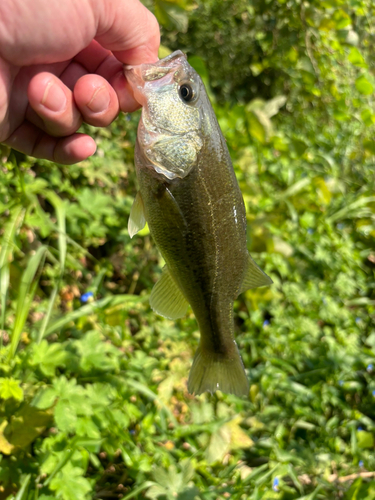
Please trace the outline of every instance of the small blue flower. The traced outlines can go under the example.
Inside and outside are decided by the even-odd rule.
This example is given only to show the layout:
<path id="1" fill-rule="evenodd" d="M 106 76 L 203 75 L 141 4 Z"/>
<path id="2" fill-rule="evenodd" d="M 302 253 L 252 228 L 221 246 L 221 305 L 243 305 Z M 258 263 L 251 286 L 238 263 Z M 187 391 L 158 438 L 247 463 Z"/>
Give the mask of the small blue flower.
<path id="1" fill-rule="evenodd" d="M 132 435 L 135 435 L 135 431 L 136 430 L 132 429 L 130 431 L 129 429 L 129 433 Z"/>
<path id="2" fill-rule="evenodd" d="M 375 390 L 372 391 L 372 395 L 375 399 Z"/>
<path id="3" fill-rule="evenodd" d="M 279 479 L 280 478 L 276 477 L 273 479 L 272 488 L 275 492 L 279 491 Z"/>
<path id="4" fill-rule="evenodd" d="M 310 228 L 308 228 L 307 232 L 309 233 L 307 234 L 311 234 L 310 235 L 314 233 L 314 229 Z"/>
<path id="5" fill-rule="evenodd" d="M 83 303 L 85 303 L 89 302 L 93 300 L 93 292 L 86 292 L 80 297 L 80 301 Z"/>
<path id="6" fill-rule="evenodd" d="M 339 385 L 342 386 L 344 385 L 344 381 L 343 380 L 339 380 Z"/>
<path id="7" fill-rule="evenodd" d="M 357 429 L 357 431 L 363 431 L 363 429 L 360 425 Z"/>
<path id="8" fill-rule="evenodd" d="M 357 317 L 356 317 L 355 321 L 357 324 L 361 322 L 361 318 Z"/>
<path id="9" fill-rule="evenodd" d="M 342 223 L 338 223 L 336 227 L 338 227 L 336 228 L 340 230 L 344 229 L 345 225 Z"/>
<path id="10" fill-rule="evenodd" d="M 370 363 L 367 367 L 366 369 L 368 373 L 371 373 L 373 371 L 373 367 L 374 368 L 372 363 Z"/>
<path id="11" fill-rule="evenodd" d="M 363 460 L 360 460 L 358 464 L 360 468 L 361 466 L 361 468 L 364 467 L 364 463 Z"/>
<path id="12" fill-rule="evenodd" d="M 264 320 L 263 325 L 263 327 L 265 327 L 269 326 L 270 322 L 269 320 Z"/>

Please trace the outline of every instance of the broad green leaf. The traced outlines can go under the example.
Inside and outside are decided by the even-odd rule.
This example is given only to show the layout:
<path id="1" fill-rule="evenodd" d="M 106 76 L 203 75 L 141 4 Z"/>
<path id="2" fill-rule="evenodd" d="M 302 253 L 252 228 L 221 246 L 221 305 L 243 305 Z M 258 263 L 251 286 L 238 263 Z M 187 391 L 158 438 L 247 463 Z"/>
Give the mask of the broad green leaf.
<path id="1" fill-rule="evenodd" d="M 27 448 L 35 439 L 37 437 L 43 433 L 47 426 L 49 426 L 52 422 L 52 412 L 40 410 L 25 403 L 13 414 L 6 431 L 6 436 L 9 442 L 16 447 L 23 448 Z"/>
<path id="2" fill-rule="evenodd" d="M 160 45 L 159 49 L 158 54 L 159 59 L 166 57 L 172 53 L 172 51 L 167 47 L 163 45 Z"/>
<path id="3" fill-rule="evenodd" d="M 332 194 L 327 185 L 327 184 L 323 178 L 319 177 L 314 179 L 314 182 L 318 189 L 319 196 L 322 202 L 326 205 L 330 203 L 332 198 Z"/>
<path id="4" fill-rule="evenodd" d="M 356 81 L 355 80 L 355 85 L 357 89 L 361 94 L 365 95 L 369 95 L 373 93 L 373 86 L 369 81 L 363 74 L 362 76 L 358 77 Z"/>
<path id="5" fill-rule="evenodd" d="M 267 136 L 267 132 L 264 124 L 259 117 L 259 113 L 249 112 L 247 116 L 248 128 L 249 132 L 251 136 L 262 144 L 266 142 Z"/>
<path id="6" fill-rule="evenodd" d="M 263 111 L 268 118 L 270 118 L 276 115 L 279 111 L 285 104 L 287 100 L 287 97 L 283 95 L 279 95 L 270 100 L 266 102 L 263 108 Z"/>
<path id="7" fill-rule="evenodd" d="M 92 489 L 90 483 L 84 476 L 84 472 L 83 470 L 68 463 L 52 480 L 50 483 L 50 489 L 56 492 L 57 497 L 66 500 L 82 500 L 87 499 L 87 495 Z"/>
<path id="8" fill-rule="evenodd" d="M 348 59 L 353 65 L 360 67 L 367 67 L 367 65 L 360 51 L 355 47 L 351 47 L 349 54 Z"/>
<path id="9" fill-rule="evenodd" d="M 293 138 L 291 142 L 292 145 L 297 155 L 298 156 L 302 156 L 305 152 L 308 147 L 306 143 L 302 140 L 294 138 Z"/>
<path id="10" fill-rule="evenodd" d="M 50 408 L 54 403 L 56 400 L 57 395 L 54 389 L 49 387 L 48 387 L 41 389 L 34 398 L 31 405 L 41 410 Z"/>
<path id="11" fill-rule="evenodd" d="M 242 423 L 242 417 L 236 417 L 224 426 L 226 430 L 229 430 L 230 434 L 230 450 L 243 449 L 249 448 L 249 447 L 253 446 L 254 442 L 242 428 L 241 429 L 240 423 Z"/>
<path id="12" fill-rule="evenodd" d="M 13 452 L 14 447 L 7 439 L 4 435 L 4 431 L 8 425 L 8 423 L 5 419 L 0 425 L 0 453 L 4 454 L 5 455 L 9 455 Z"/>
<path id="13" fill-rule="evenodd" d="M 335 11 L 332 18 L 330 19 L 333 19 L 335 23 L 335 29 L 340 30 L 346 27 L 351 25 L 351 20 L 350 16 L 345 10 L 340 8 L 340 9 L 335 10 Z"/>
<path id="14" fill-rule="evenodd" d="M 367 127 L 369 127 L 375 124 L 375 114 L 368 108 L 361 111 L 361 118 Z M 367 142 L 372 142 L 370 141 L 364 141 Z"/>
<path id="15" fill-rule="evenodd" d="M 365 482 L 363 478 L 361 477 L 356 479 L 348 490 L 345 496 L 345 500 L 375 500 L 375 481 Z"/>
<path id="16" fill-rule="evenodd" d="M 69 400 L 62 399 L 57 402 L 55 409 L 54 416 L 56 424 L 61 431 L 66 432 L 74 430 L 77 422 L 77 414 L 74 408 L 71 408 L 69 404 Z"/>
<path id="17" fill-rule="evenodd" d="M 169 29 L 174 28 L 183 33 L 187 31 L 188 25 L 188 16 L 186 12 L 186 9 L 182 7 L 176 2 L 171 1 L 155 0 L 155 14 L 159 22 L 164 26 Z"/>
<path id="18" fill-rule="evenodd" d="M 366 151 L 367 151 L 373 155 L 375 155 L 375 140 L 366 140 L 368 141 L 364 141 L 363 145 Z"/>
<path id="19" fill-rule="evenodd" d="M 372 433 L 371 432 L 363 431 L 358 431 L 357 434 L 357 442 L 358 448 L 373 448 L 374 444 L 374 437 Z"/>
<path id="20" fill-rule="evenodd" d="M 213 433 L 210 439 L 210 442 L 206 452 L 206 458 L 208 463 L 221 462 L 226 454 L 230 450 L 231 434 L 231 430 L 226 426 L 222 426 L 218 431 Z"/>
<path id="21" fill-rule="evenodd" d="M 60 366 L 64 366 L 67 358 L 67 354 L 62 345 L 57 343 L 53 344 L 49 344 L 45 339 L 39 345 L 35 344 L 32 349 L 33 353 L 30 361 L 30 365 L 39 367 L 43 374 L 49 377 L 53 377 L 55 373 L 56 368 Z"/>
<path id="22" fill-rule="evenodd" d="M 76 342 L 75 346 L 80 356 L 80 364 L 84 372 L 95 369 L 102 371 L 114 370 L 118 368 L 118 358 L 121 353 L 110 344 L 103 342 L 101 335 L 96 331 L 86 333 L 82 340 Z"/>
<path id="23" fill-rule="evenodd" d="M 7 400 L 8 399 L 12 398 L 19 401 L 22 401 L 24 396 L 22 388 L 20 386 L 20 381 L 15 380 L 11 378 L 0 378 L 0 398 Z"/>

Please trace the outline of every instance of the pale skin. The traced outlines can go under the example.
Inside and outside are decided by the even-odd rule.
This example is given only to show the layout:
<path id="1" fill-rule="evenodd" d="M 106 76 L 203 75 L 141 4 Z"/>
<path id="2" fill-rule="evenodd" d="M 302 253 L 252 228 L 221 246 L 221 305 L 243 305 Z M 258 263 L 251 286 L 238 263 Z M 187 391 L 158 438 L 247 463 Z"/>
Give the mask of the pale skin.
<path id="1" fill-rule="evenodd" d="M 160 39 L 158 23 L 152 13 L 136 0 L 0 0 L 0 142 L 33 157 L 46 159 L 64 164 L 74 164 L 87 158 L 97 150 L 94 140 L 88 135 L 76 133 L 83 122 L 99 127 L 108 125 L 116 118 L 120 111 L 131 112 L 139 107 L 123 75 L 123 63 L 130 65 L 156 61 Z"/>

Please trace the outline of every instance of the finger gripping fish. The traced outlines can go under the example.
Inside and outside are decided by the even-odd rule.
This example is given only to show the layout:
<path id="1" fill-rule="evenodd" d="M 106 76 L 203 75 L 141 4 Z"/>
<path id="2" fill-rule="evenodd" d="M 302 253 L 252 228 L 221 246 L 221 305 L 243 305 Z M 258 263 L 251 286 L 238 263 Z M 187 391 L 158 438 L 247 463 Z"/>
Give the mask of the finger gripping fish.
<path id="1" fill-rule="evenodd" d="M 219 390 L 238 395 L 248 395 L 249 389 L 248 382 L 234 336 L 233 303 L 239 294 L 248 289 L 271 284 L 272 280 L 259 268 L 248 253 L 246 242 L 246 217 L 244 203 L 234 172 L 227 147 L 201 79 L 190 65 L 181 51 L 177 51 L 155 63 L 125 68 L 125 74 L 136 98 L 143 108 L 138 130 L 135 152 L 135 165 L 140 188 L 131 211 L 128 228 L 131 237 L 144 227 L 147 221 L 152 236 L 166 263 L 161 277 L 152 290 L 150 304 L 157 313 L 171 319 L 182 317 L 190 304 L 198 322 L 201 336 L 188 381 L 189 392 L 197 394 Z"/>

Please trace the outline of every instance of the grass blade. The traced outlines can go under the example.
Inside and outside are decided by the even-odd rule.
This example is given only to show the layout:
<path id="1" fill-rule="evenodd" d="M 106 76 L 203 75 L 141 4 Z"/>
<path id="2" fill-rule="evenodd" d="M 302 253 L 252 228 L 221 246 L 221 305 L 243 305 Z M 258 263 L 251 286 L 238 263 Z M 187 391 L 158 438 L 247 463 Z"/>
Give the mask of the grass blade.
<path id="1" fill-rule="evenodd" d="M 60 267 L 60 276 L 57 283 L 52 292 L 50 298 L 47 310 L 40 328 L 37 339 L 37 344 L 40 344 L 45 334 L 52 312 L 56 298 L 64 272 L 67 253 L 66 223 L 66 213 L 63 201 L 53 192 L 48 192 L 47 197 L 55 209 L 57 218 L 58 232 L 58 243 Z"/>
<path id="2" fill-rule="evenodd" d="M 10 259 L 14 246 L 14 239 L 23 220 L 24 216 L 24 209 L 20 206 L 14 210 L 12 218 L 11 219 L 6 226 L 2 240 L 0 255 L 0 297 L 1 313 L 0 324 L 1 330 L 4 330 L 5 324 L 5 319 L 6 303 L 9 285 L 9 265 Z"/>
<path id="3" fill-rule="evenodd" d="M 9 262 L 0 269 L 0 290 L 1 300 L 0 302 L 1 306 L 1 310 L 0 329 L 3 331 L 5 327 L 5 316 L 7 296 L 9 285 L 9 277 L 10 273 L 9 268 Z M 1 337 L 1 343 L 2 341 L 2 335 Z"/>
<path id="4" fill-rule="evenodd" d="M 54 207 L 56 212 L 58 232 L 58 245 L 59 249 L 60 271 L 60 275 L 62 275 L 64 271 L 65 263 L 67 252 L 66 224 L 66 215 L 65 206 L 63 200 L 53 192 L 49 191 L 46 196 L 51 203 Z"/>
<path id="5" fill-rule="evenodd" d="M 25 500 L 27 499 L 28 487 L 30 482 L 31 476 L 31 474 L 28 474 L 25 478 L 20 489 L 14 499 L 15 500 Z"/>
<path id="6" fill-rule="evenodd" d="M 287 188 L 284 192 L 282 192 L 279 196 L 280 199 L 285 199 L 289 197 L 293 196 L 298 193 L 304 189 L 310 184 L 311 184 L 311 179 L 309 178 L 303 178 Z"/>
<path id="7" fill-rule="evenodd" d="M 319 484 L 314 491 L 307 495 L 299 497 L 297 500 L 315 500 L 316 497 L 319 492 L 322 488 L 321 484 L 320 486 Z"/>
<path id="8" fill-rule="evenodd" d="M 56 298 L 59 286 L 57 284 L 52 291 L 45 316 L 44 317 L 40 328 L 38 333 L 37 340 L 36 339 L 37 344 L 40 344 L 45 335 L 46 330 L 52 313 L 53 308 Z M 60 284 L 60 279 L 59 282 Z"/>
<path id="9" fill-rule="evenodd" d="M 356 217 L 355 210 L 359 209 L 366 205 L 370 203 L 375 203 L 375 196 L 363 196 L 346 205 L 341 209 L 327 218 L 327 222 L 335 222 L 338 220 L 348 218 Z"/>
<path id="10" fill-rule="evenodd" d="M 46 336 L 62 328 L 69 323 L 87 315 L 93 314 L 107 307 L 115 306 L 121 304 L 131 304 L 143 302 L 148 300 L 149 296 L 142 297 L 124 294 L 125 295 L 110 296 L 90 303 L 83 306 L 76 310 L 64 315 L 51 324 L 47 329 L 45 333 Z"/>
<path id="11" fill-rule="evenodd" d="M 145 483 L 137 488 L 136 488 L 123 498 L 123 500 L 130 500 L 130 499 L 135 497 L 136 496 L 140 493 L 147 488 L 149 488 L 151 484 L 148 482 Z"/>
<path id="12" fill-rule="evenodd" d="M 156 394 L 150 389 L 145 385 L 137 381 L 129 379 L 128 384 L 137 391 L 150 399 L 157 404 L 175 426 L 179 425 L 172 412 L 160 399 L 157 394 Z"/>
<path id="13" fill-rule="evenodd" d="M 38 280 L 35 280 L 38 270 L 43 263 L 47 250 L 47 246 L 41 246 L 31 258 L 30 258 L 26 268 L 22 276 L 17 300 L 15 320 L 13 330 L 11 336 L 11 340 L 9 357 L 11 360 L 14 356 L 18 346 L 20 337 L 25 324 L 38 283 Z"/>

